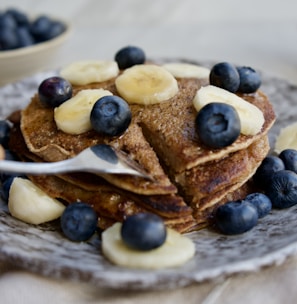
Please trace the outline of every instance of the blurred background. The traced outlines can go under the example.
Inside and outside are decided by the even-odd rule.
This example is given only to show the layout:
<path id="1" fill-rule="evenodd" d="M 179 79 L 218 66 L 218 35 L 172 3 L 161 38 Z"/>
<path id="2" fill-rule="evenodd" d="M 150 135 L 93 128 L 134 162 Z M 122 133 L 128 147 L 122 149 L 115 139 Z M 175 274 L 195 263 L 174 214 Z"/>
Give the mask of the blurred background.
<path id="1" fill-rule="evenodd" d="M 248 65 L 279 77 L 285 78 L 297 85 L 297 2 L 293 0 L 274 1 L 266 0 L 252 0 L 243 2 L 235 0 L 148 0 L 70 0 L 0 0 L 0 10 L 10 7 L 15 7 L 23 10 L 31 15 L 46 14 L 66 19 L 72 24 L 72 34 L 63 48 L 53 67 L 58 67 L 72 61 L 80 59 L 111 59 L 118 49 L 129 44 L 141 46 L 145 51 L 148 57 L 182 57 L 195 60 L 230 61 L 237 64 Z"/>

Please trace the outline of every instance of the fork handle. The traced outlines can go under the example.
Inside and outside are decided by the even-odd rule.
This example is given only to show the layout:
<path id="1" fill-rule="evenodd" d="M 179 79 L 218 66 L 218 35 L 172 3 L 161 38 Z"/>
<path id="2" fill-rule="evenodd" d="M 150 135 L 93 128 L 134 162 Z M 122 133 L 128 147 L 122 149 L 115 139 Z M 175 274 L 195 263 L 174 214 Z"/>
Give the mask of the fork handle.
<path id="1" fill-rule="evenodd" d="M 65 160 L 57 162 L 47 163 L 22 162 L 16 161 L 5 160 L 1 160 L 0 163 L 0 171 L 10 173 L 29 174 L 33 175 L 48 174 L 65 173 L 71 171 L 69 167 L 69 160 Z"/>

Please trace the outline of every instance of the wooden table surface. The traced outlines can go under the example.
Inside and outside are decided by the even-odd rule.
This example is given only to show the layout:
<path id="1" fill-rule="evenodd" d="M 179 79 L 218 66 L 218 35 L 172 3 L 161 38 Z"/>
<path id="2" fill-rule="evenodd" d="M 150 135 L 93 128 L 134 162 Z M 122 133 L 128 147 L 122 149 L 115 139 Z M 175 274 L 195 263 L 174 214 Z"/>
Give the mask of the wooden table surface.
<path id="1" fill-rule="evenodd" d="M 79 59 L 113 59 L 115 52 L 123 46 L 130 44 L 141 46 L 149 57 L 154 58 L 159 57 L 186 58 L 195 60 L 228 61 L 243 65 L 247 65 L 297 84 L 297 1 L 291 0 L 274 2 L 267 0 L 251 0 L 247 2 L 232 0 L 161 0 L 140 1 L 134 0 L 110 0 L 106 1 L 86 0 L 38 0 L 0 0 L 0 9 L 15 6 L 33 14 L 46 13 L 65 18 L 70 21 L 73 27 L 72 35 L 62 50 L 53 69 Z M 271 266 L 255 273 L 239 274 L 224 280 L 220 279 L 170 291 L 146 292 L 111 291 L 104 289 L 95 289 L 84 284 L 57 281 L 8 267 L 4 264 L 0 264 L 0 303 L 119 303 L 201 303 L 205 304 L 242 303 L 283 303 L 295 303 L 297 296 L 296 282 L 297 276 L 297 257 L 292 257 L 279 265 Z"/>

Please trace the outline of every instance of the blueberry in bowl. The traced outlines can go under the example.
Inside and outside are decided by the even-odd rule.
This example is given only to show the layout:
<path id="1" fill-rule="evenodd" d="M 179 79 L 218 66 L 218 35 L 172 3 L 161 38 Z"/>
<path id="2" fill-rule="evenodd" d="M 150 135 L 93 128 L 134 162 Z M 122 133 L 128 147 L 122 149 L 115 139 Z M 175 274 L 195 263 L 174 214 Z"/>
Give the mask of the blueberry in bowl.
<path id="1" fill-rule="evenodd" d="M 57 63 L 57 56 L 62 46 L 68 38 L 71 31 L 71 26 L 67 21 L 44 14 L 40 16 L 32 17 L 29 14 L 18 9 L 13 8 L 0 11 L 0 86 L 18 80 L 47 68 L 58 68 Z"/>
<path id="2" fill-rule="evenodd" d="M 25 47 L 40 43 L 46 41 L 50 40 L 60 35 L 65 32 L 67 27 L 65 23 L 59 20 L 53 18 L 46 15 L 42 15 L 32 19 L 25 13 L 17 9 L 7 9 L 7 10 L 0 12 L 0 50 L 3 51 L 11 50 Z"/>

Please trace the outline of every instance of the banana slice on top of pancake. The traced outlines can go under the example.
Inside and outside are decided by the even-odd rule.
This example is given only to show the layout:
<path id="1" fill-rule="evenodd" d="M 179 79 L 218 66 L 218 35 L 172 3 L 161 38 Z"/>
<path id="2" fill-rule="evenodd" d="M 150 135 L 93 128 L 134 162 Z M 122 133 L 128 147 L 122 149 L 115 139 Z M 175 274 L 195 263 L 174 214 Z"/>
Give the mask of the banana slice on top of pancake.
<path id="1" fill-rule="evenodd" d="M 172 63 L 167 63 L 161 66 L 170 72 L 174 77 L 179 78 L 197 78 L 199 79 L 208 78 L 210 73 L 210 69 L 194 64 L 188 63 L 174 62 L 170 62 Z"/>
<path id="2" fill-rule="evenodd" d="M 196 95 L 193 101 L 193 104 L 197 111 L 207 104 L 213 102 L 220 102 L 228 104 L 234 107 L 237 111 L 240 119 L 241 125 L 241 133 L 245 135 L 255 135 L 260 132 L 265 121 L 262 111 L 258 108 L 235 94 L 221 88 L 211 85 L 207 85 L 209 86 L 202 87 L 198 90 Z"/>
<path id="3" fill-rule="evenodd" d="M 71 84 L 76 85 L 86 85 L 91 83 L 102 82 L 109 80 L 115 77 L 119 74 L 119 69 L 117 63 L 114 61 L 89 60 L 88 60 L 86 61 L 77 61 L 70 64 L 62 69 L 61 68 L 60 74 L 63 78 L 67 79 Z"/>
<path id="4" fill-rule="evenodd" d="M 136 65 L 125 70 L 121 75 L 116 78 L 115 83 L 118 93 L 129 103 L 147 105 L 160 103 L 168 100 L 177 94 L 178 90 L 178 85 L 176 80 L 170 72 L 160 66 L 149 64 L 144 65 Z"/>
<path id="5" fill-rule="evenodd" d="M 80 91 L 74 96 L 63 103 L 58 107 L 54 111 L 54 119 L 56 124 L 59 129 L 66 133 L 71 134 L 79 134 L 83 133 L 92 129 L 90 118 L 90 114 L 93 107 L 97 100 L 104 96 L 114 95 L 110 91 L 102 89 L 86 89 Z"/>

